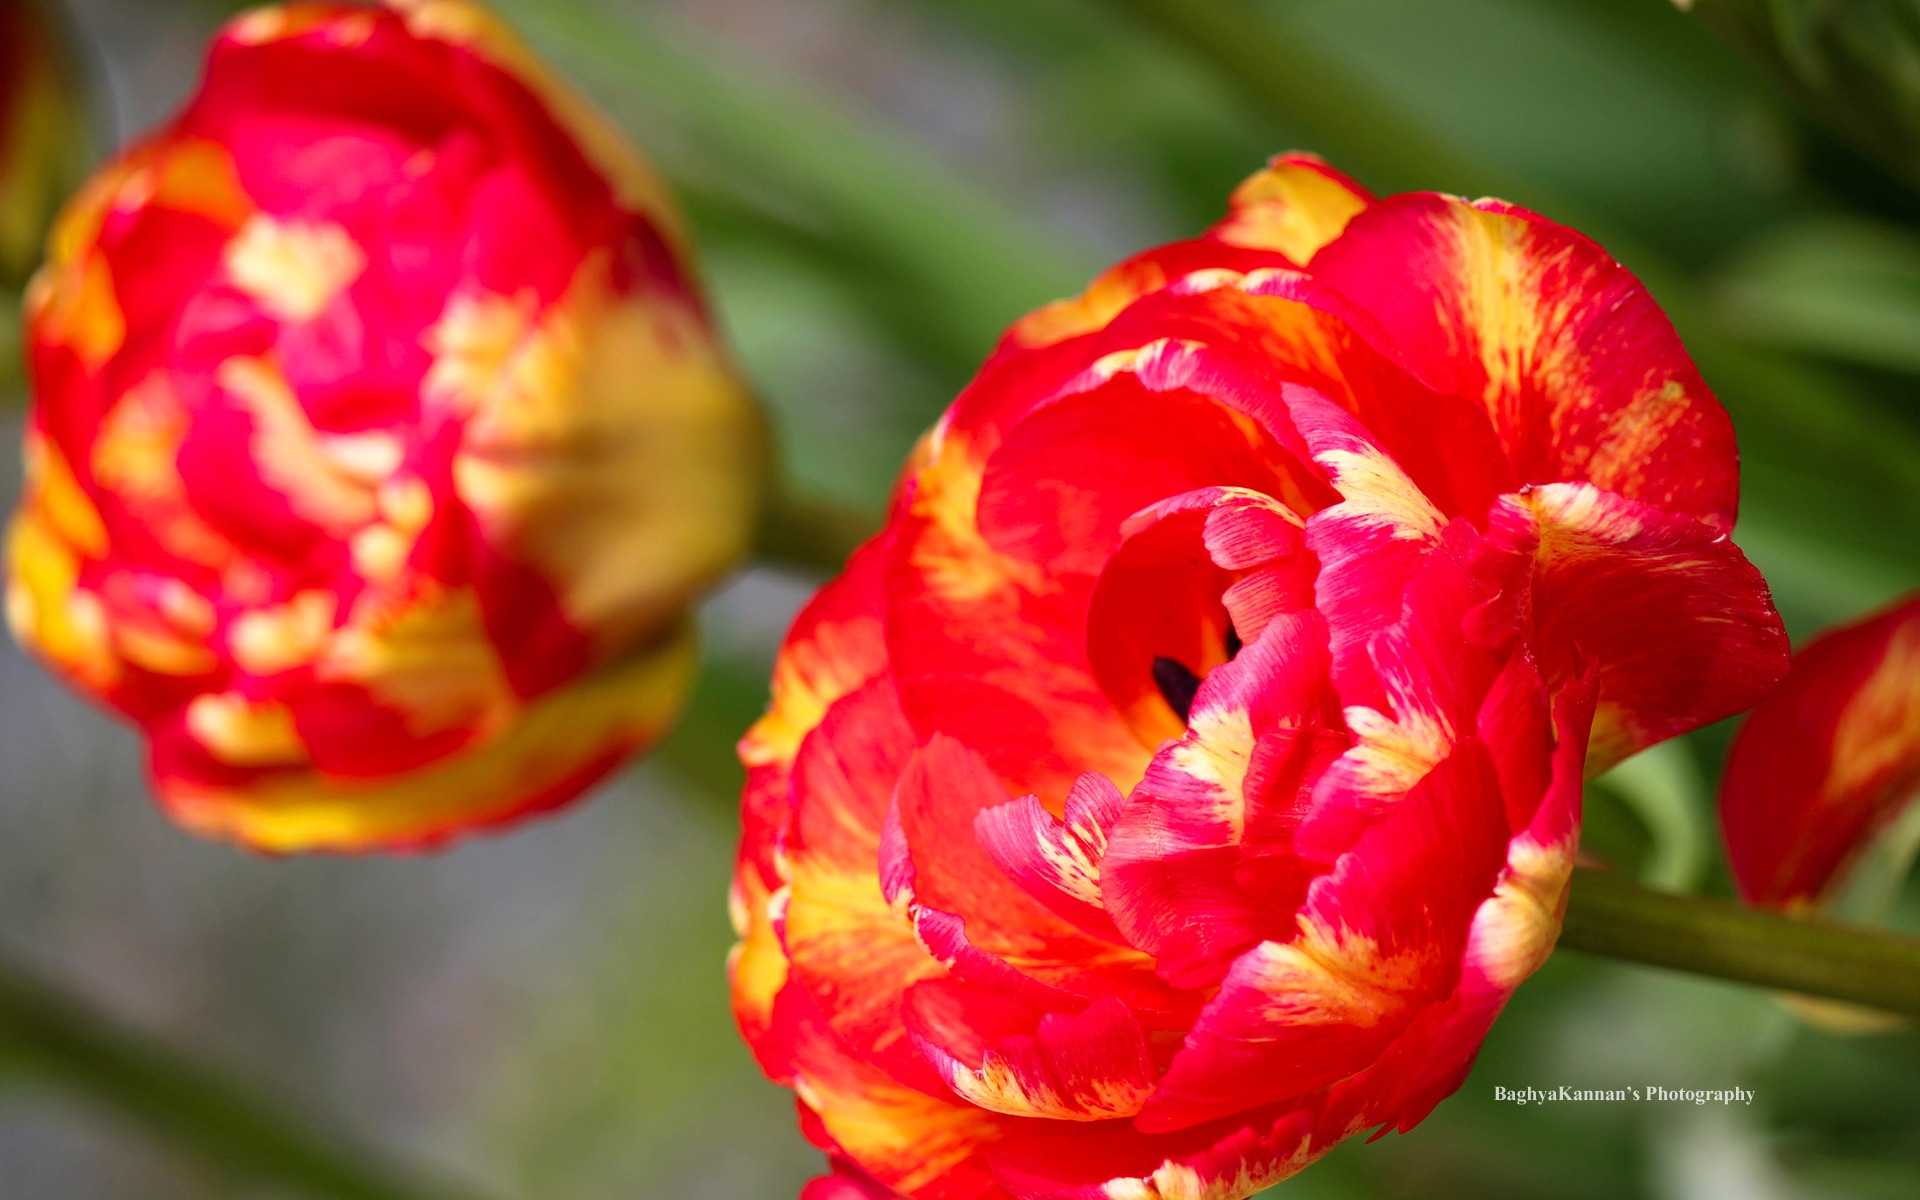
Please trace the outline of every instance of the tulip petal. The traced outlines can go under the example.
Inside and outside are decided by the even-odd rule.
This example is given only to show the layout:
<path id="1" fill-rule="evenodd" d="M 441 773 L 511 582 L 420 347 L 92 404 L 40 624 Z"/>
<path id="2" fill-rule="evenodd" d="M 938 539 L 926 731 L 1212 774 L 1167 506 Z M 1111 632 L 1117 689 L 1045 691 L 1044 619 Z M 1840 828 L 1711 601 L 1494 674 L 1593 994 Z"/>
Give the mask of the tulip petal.
<path id="1" fill-rule="evenodd" d="M 893 910 L 882 893 L 878 869 L 880 831 L 896 782 L 911 754 L 913 741 L 888 683 L 881 678 L 831 705 L 820 725 L 803 742 L 793 769 L 794 789 L 807 800 L 797 807 L 786 847 L 792 886 L 783 930 L 794 979 L 805 989 L 832 1030 L 903 1081 L 940 1088 L 906 1039 L 901 1020 L 902 995 L 915 981 L 942 976 L 943 968 L 917 941 L 911 924 Z"/>
<path id="2" fill-rule="evenodd" d="M 1497 673 L 1497 655 L 1466 643 L 1462 630 L 1467 619 L 1489 590 L 1473 576 L 1472 565 L 1477 538 L 1466 522 L 1456 520 L 1424 556 L 1412 561 L 1399 589 L 1395 620 L 1372 627 L 1363 644 L 1370 688 L 1379 698 L 1373 704 L 1349 702 L 1344 716 L 1356 742 L 1316 783 L 1312 808 L 1295 835 L 1298 852 L 1310 859 L 1329 863 L 1359 838 L 1366 826 L 1449 755 L 1459 740 L 1473 729 L 1482 699 Z M 1340 584 L 1327 582 L 1334 565 L 1322 571 L 1322 596 L 1340 595 Z M 1357 668 L 1347 678 L 1363 678 Z"/>
<path id="3" fill-rule="evenodd" d="M 980 1151 L 1003 1137 L 1013 1123 L 1007 1118 L 955 1100 L 941 1088 L 934 1093 L 909 1087 L 854 1054 L 817 1014 L 802 1015 L 795 1040 L 796 1090 L 804 1107 L 837 1152 L 859 1164 L 864 1173 L 882 1185 L 920 1200 L 1005 1200 L 1005 1194 L 991 1178 Z"/>
<path id="4" fill-rule="evenodd" d="M 1160 974 L 1179 987 L 1207 986 L 1215 983 L 1234 955 L 1286 925 L 1297 896 L 1276 901 L 1247 892 L 1236 879 L 1250 808 L 1294 805 L 1308 766 L 1249 793 L 1251 767 L 1262 742 L 1306 745 L 1295 739 L 1319 730 L 1338 738 L 1334 699 L 1327 687 L 1324 623 L 1310 611 L 1275 619 L 1257 641 L 1208 676 L 1195 701 L 1186 735 L 1162 749 L 1130 797 L 1111 833 L 1100 876 L 1106 909 L 1130 942 L 1156 957 Z"/>
<path id="5" fill-rule="evenodd" d="M 1491 419 L 1518 479 L 1527 483 L 1585 481 L 1644 503 L 1693 516 L 1722 533 L 1731 529 L 1737 504 L 1737 466 L 1731 422 L 1703 382 L 1663 312 L 1634 277 L 1586 237 L 1511 205 L 1421 193 L 1387 198 L 1361 212 L 1311 263 L 1312 274 L 1374 316 L 1385 336 L 1379 347 L 1439 391 L 1479 401 Z"/>
<path id="6" fill-rule="evenodd" d="M 1197 681 L 1229 658 L 1229 640 L 1255 641 L 1274 615 L 1312 608 L 1314 563 L 1301 549 L 1298 518 L 1263 493 L 1240 488 L 1202 488 L 1134 513 L 1124 526 L 1125 539 L 1095 583 L 1086 618 L 1086 645 L 1096 679 L 1145 746 L 1155 746 L 1184 732 L 1192 697 L 1176 711 L 1154 673 L 1162 659 L 1180 666 Z M 1219 558 L 1254 569 L 1238 578 Z M 1268 546 L 1285 561 L 1275 566 L 1259 554 Z M 1229 603 L 1238 604 L 1243 620 L 1233 620 Z"/>
<path id="7" fill-rule="evenodd" d="M 1476 638 L 1488 643 L 1525 631 L 1549 687 L 1556 689 L 1591 663 L 1598 665 L 1599 698 L 1588 768 L 1594 774 L 1646 746 L 1740 712 L 1767 693 L 1786 671 L 1787 640 L 1763 578 L 1726 536 L 1685 515 L 1668 513 L 1587 484 L 1552 484 L 1503 498 L 1491 515 L 1482 569 L 1503 591 L 1477 619 Z"/>
<path id="8" fill-rule="evenodd" d="M 1334 684 L 1348 704 L 1380 708 L 1386 700 L 1366 652 L 1371 633 L 1398 620 L 1406 584 L 1444 529 L 1445 518 L 1363 426 L 1322 397 L 1300 388 L 1288 392 L 1293 420 L 1343 497 L 1340 502 L 1307 518 L 1306 542 L 1323 566 L 1316 582 L 1317 606 L 1330 624 Z"/>
<path id="9" fill-rule="evenodd" d="M 926 924 L 939 913 L 964 923 L 964 944 L 1028 978 L 1072 994 L 1093 996 L 1118 993 L 1139 1006 L 1165 1007 L 1167 991 L 1154 974 L 1152 960 L 1132 947 L 1093 936 L 1036 900 L 997 866 L 974 832 L 983 810 L 1007 803 L 1007 792 L 981 756 L 946 735 L 936 735 L 914 753 L 898 780 L 892 813 L 911 861 L 906 877 L 911 895 L 894 894 L 896 904 L 909 899 L 930 950 L 939 943 Z"/>
<path id="10" fill-rule="evenodd" d="M 959 984 L 934 980 L 914 987 L 907 1006 L 908 1025 L 918 1047 L 962 1099 L 988 1110 L 1013 1116 L 1085 1122 L 1133 1116 L 1152 1090 L 1155 1072 L 1141 1024 L 1124 1003 L 1107 996 L 1076 1013 L 1044 1012 L 1010 1004 Z"/>
<path id="11" fill-rule="evenodd" d="M 1279 155 L 1237 187 L 1229 200 L 1229 215 L 1209 230 L 1209 237 L 1229 245 L 1272 250 L 1283 254 L 1296 265 L 1308 264 L 1320 248 L 1332 240 L 1375 198 L 1357 183 L 1316 156 L 1298 151 Z"/>
<path id="12" fill-rule="evenodd" d="M 982 809 L 975 819 L 975 833 L 983 849 L 1001 871 L 1029 895 L 1087 933 L 1117 943 L 1124 941 L 1104 909 L 1100 887 L 1101 864 L 1107 849 L 1109 831 L 1119 815 L 1125 799 L 1109 779 L 1090 772 L 1077 779 L 1067 797 L 1064 819 L 1051 816 L 1033 796 Z"/>
<path id="13" fill-rule="evenodd" d="M 1292 941 L 1265 941 L 1236 960 L 1137 1122 L 1148 1133 L 1177 1129 L 1323 1088 L 1367 1066 L 1426 1005 L 1444 999 L 1454 987 L 1474 907 L 1493 889 L 1508 839 L 1493 766 L 1477 741 L 1467 741 L 1433 769 L 1311 887 Z"/>
<path id="14" fill-rule="evenodd" d="M 917 728 L 947 733 L 985 752 L 1010 791 L 1038 793 L 1044 802 L 1059 803 L 1079 772 L 1092 769 L 1129 784 L 1143 767 L 1147 754 L 1103 697 L 1087 665 L 1080 624 L 1085 602 L 1084 585 L 1058 587 L 1032 565 L 993 548 L 973 524 L 980 478 L 963 459 L 936 457 L 916 478 L 907 517 L 898 523 L 888 565 L 887 637 L 892 671 L 907 712 Z"/>
<path id="15" fill-rule="evenodd" d="M 1789 907 L 1815 905 L 1832 895 L 1865 845 L 1920 797 L 1920 597 L 1910 597 L 1878 613 L 1821 634 L 1800 649 L 1783 684 L 1756 707 L 1738 733 L 1729 756 L 1720 799 L 1720 812 L 1733 873 L 1743 895 L 1755 903 Z"/>
<path id="16" fill-rule="evenodd" d="M 1129 1127 L 1090 1126 L 1069 1132 L 1016 1133 L 987 1151 L 996 1178 L 1019 1200 L 1241 1200 L 1298 1172 L 1333 1146 L 1345 1130 L 1326 1136 L 1316 1128 L 1315 1114 L 1309 1108 L 1281 1106 L 1169 1134 L 1146 1136 Z"/>
<path id="17" fill-rule="evenodd" d="M 1594 684 L 1590 673 L 1566 687 L 1555 700 L 1551 717 L 1554 735 L 1544 792 L 1536 796 L 1532 819 L 1507 842 L 1506 859 L 1492 893 L 1475 911 L 1462 956 L 1459 983 L 1450 999 L 1428 1010 L 1367 1070 L 1335 1086 L 1329 1097 L 1329 1119 L 1355 1128 L 1386 1124 L 1405 1133 L 1462 1084 L 1488 1030 L 1515 989 L 1544 963 L 1560 933 L 1579 837 L 1585 751 L 1593 712 Z M 1547 756 L 1543 742 L 1531 746 L 1530 758 Z"/>
<path id="18" fill-rule="evenodd" d="M 152 727 L 149 765 L 164 809 L 181 825 L 203 835 L 273 851 L 427 850 L 460 836 L 564 805 L 613 770 L 638 746 L 651 743 L 674 717 L 697 664 L 690 629 L 658 648 L 577 681 L 520 711 L 513 723 L 485 745 L 394 779 L 354 779 L 268 769 L 238 790 L 210 769 L 185 723 Z"/>

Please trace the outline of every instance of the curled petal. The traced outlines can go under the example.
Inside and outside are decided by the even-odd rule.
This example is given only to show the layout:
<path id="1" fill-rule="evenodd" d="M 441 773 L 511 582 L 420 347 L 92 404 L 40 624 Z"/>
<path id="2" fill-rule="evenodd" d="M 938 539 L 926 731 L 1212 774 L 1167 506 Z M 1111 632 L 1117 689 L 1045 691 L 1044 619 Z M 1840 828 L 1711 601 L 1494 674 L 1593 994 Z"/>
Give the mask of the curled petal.
<path id="1" fill-rule="evenodd" d="M 1920 796 L 1920 597 L 1910 597 L 1874 615 L 1821 634 L 1800 649 L 1783 684 L 1756 707 L 1738 733 L 1729 756 L 1720 799 L 1720 812 L 1733 872 L 1744 896 L 1757 903 L 1779 906 L 1811 905 L 1829 897 L 1868 842 Z"/>
<path id="2" fill-rule="evenodd" d="M 1427 1005 L 1443 999 L 1453 990 L 1474 909 L 1492 889 L 1506 849 L 1507 832 L 1491 765 L 1478 742 L 1466 742 L 1426 777 L 1310 888 L 1293 939 L 1265 941 L 1236 960 L 1138 1120 L 1143 1131 L 1167 1131 L 1308 1093 L 1353 1074 L 1370 1063 Z"/>
<path id="3" fill-rule="evenodd" d="M 1334 683 L 1347 703 L 1381 707 L 1385 700 L 1366 654 L 1371 634 L 1398 619 L 1406 584 L 1445 527 L 1445 519 L 1401 467 L 1355 419 L 1323 398 L 1299 388 L 1288 392 L 1293 419 L 1342 496 L 1341 502 L 1312 514 L 1306 525 L 1307 544 L 1323 566 L 1316 583 L 1318 608 L 1330 624 Z"/>
<path id="4" fill-rule="evenodd" d="M 1294 808 L 1307 779 L 1314 731 L 1325 731 L 1336 754 L 1342 746 L 1333 697 L 1326 684 L 1325 627 L 1312 611 L 1275 620 L 1257 641 L 1207 677 L 1195 701 L 1186 735 L 1163 748 L 1130 798 L 1113 830 L 1101 871 L 1104 905 L 1128 940 L 1157 957 L 1159 972 L 1178 987 L 1213 985 L 1234 955 L 1284 926 L 1299 896 L 1276 898 L 1247 890 L 1235 873 L 1242 862 L 1244 833 L 1264 807 Z M 1257 754 L 1268 764 L 1296 767 L 1265 780 L 1253 770 Z"/>
<path id="5" fill-rule="evenodd" d="M 908 1005 L 909 1026 L 917 1045 L 960 1097 L 987 1110 L 1014 1116 L 1083 1122 L 1133 1116 L 1152 1089 L 1155 1071 L 1141 1023 L 1123 1003 L 1107 996 L 1076 1013 L 1040 1012 L 947 982 L 931 982 L 915 986 Z"/>
<path id="6" fill-rule="evenodd" d="M 1107 562 L 1090 599 L 1086 617 L 1086 642 L 1094 673 L 1104 691 L 1146 745 L 1155 746 L 1184 732 L 1192 695 L 1176 710 L 1157 673 L 1172 663 L 1198 681 L 1230 657 L 1230 644 L 1256 641 L 1274 616 L 1312 608 L 1315 563 L 1302 549 L 1298 517 L 1265 494 L 1241 488 L 1205 488 L 1182 494 L 1134 513 L 1123 526 L 1125 540 Z"/>
<path id="7" fill-rule="evenodd" d="M 899 850 L 883 847 L 894 902 L 910 909 L 930 949 L 947 959 L 946 946 L 966 945 L 970 958 L 981 955 L 1044 986 L 1084 997 L 1118 992 L 1133 1003 L 1151 1005 L 1167 992 L 1154 976 L 1150 959 L 1133 948 L 1091 935 L 1034 898 L 997 865 L 974 831 L 983 812 L 1007 802 L 1006 790 L 981 757 L 951 738 L 938 734 L 914 754 L 899 777 L 890 822 L 900 830 Z M 1019 991 L 1030 998 L 1036 992 L 1023 982 Z M 1059 999 L 1050 998 L 1039 1007 L 1059 1007 Z M 897 861 L 901 849 L 911 861 Z"/>
<path id="8" fill-rule="evenodd" d="M 1599 698 L 1588 770 L 1594 774 L 1646 746 L 1742 711 L 1770 690 L 1787 669 L 1787 640 L 1763 578 L 1726 536 L 1683 514 L 1668 513 L 1588 484 L 1553 484 L 1503 498 L 1491 516 L 1481 567 L 1502 592 L 1477 619 L 1476 637 L 1489 643 L 1517 634 L 1527 637 L 1550 688 L 1559 687 L 1592 663 L 1598 667 Z"/>
<path id="9" fill-rule="evenodd" d="M 975 834 L 989 857 L 1006 876 L 1047 907 L 1086 932 L 1117 943 L 1123 940 L 1104 909 L 1100 887 L 1100 877 L 1111 827 L 1120 815 L 1124 797 L 1106 777 L 1088 772 L 1076 781 L 1067 798 L 1064 818 L 1055 818 L 1032 796 L 982 810 L 975 818 Z"/>

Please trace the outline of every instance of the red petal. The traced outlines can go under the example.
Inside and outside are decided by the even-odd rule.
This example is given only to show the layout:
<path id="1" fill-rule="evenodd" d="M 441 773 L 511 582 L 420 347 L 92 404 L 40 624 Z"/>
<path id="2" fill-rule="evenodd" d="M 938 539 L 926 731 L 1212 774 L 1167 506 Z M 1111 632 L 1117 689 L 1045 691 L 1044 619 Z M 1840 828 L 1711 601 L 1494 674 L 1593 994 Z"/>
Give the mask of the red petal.
<path id="1" fill-rule="evenodd" d="M 1473 574 L 1472 561 L 1478 539 L 1466 521 L 1454 521 L 1434 547 L 1412 562 L 1395 606 L 1395 620 L 1364 631 L 1365 663 L 1377 700 L 1362 704 L 1343 691 L 1346 721 L 1357 743 L 1329 768 L 1316 785 L 1313 806 L 1296 834 L 1297 849 L 1307 858 L 1329 863 L 1359 837 L 1364 828 L 1449 754 L 1462 737 L 1471 735 L 1481 704 L 1501 664 L 1496 653 L 1466 642 L 1463 624 L 1489 591 Z M 1335 565 L 1322 571 L 1323 597 L 1340 589 Z M 1369 678 L 1351 667 L 1348 679 Z M 1356 564 L 1353 568 L 1366 577 L 1372 573 Z"/>
<path id="2" fill-rule="evenodd" d="M 1482 567 L 1503 591 L 1477 620 L 1476 637 L 1491 643 L 1517 632 L 1527 633 L 1549 689 L 1557 689 L 1592 662 L 1599 668 L 1599 698 L 1588 770 L 1594 774 L 1642 748 L 1744 710 L 1769 691 L 1787 669 L 1787 640 L 1763 578 L 1726 536 L 1684 515 L 1672 514 L 1586 484 L 1553 484 L 1503 498 L 1492 513 Z"/>
<path id="3" fill-rule="evenodd" d="M 1379 347 L 1437 390 L 1482 403 L 1520 482 L 1586 481 L 1660 508 L 1688 513 L 1723 532 L 1731 529 L 1737 505 L 1737 462 L 1730 420 L 1700 378 L 1669 322 L 1641 284 L 1599 247 L 1574 231 L 1497 200 L 1472 203 L 1435 194 L 1407 194 L 1380 201 L 1358 216 L 1311 263 L 1312 274 L 1372 314 L 1385 334 Z"/>
<path id="4" fill-rule="evenodd" d="M 1275 904 L 1242 888 L 1234 873 L 1243 860 L 1241 843 L 1250 808 L 1263 803 L 1291 804 L 1294 793 L 1268 795 L 1247 789 L 1259 740 L 1307 729 L 1339 730 L 1335 701 L 1327 687 L 1324 625 L 1315 612 L 1277 618 L 1257 641 L 1208 675 L 1195 699 L 1187 733 L 1158 754 L 1114 826 L 1101 868 L 1102 890 L 1108 912 L 1129 941 L 1157 957 L 1160 974 L 1181 987 L 1212 985 L 1235 953 L 1284 927 L 1292 906 Z"/>
<path id="5" fill-rule="evenodd" d="M 1307 518 L 1306 543 L 1322 564 L 1316 584 L 1317 606 L 1330 625 L 1334 685 L 1347 703 L 1381 707 L 1385 698 L 1365 652 L 1371 636 L 1399 619 L 1404 588 L 1444 529 L 1445 518 L 1362 424 L 1316 393 L 1294 388 L 1287 394 L 1294 421 L 1343 497 L 1340 502 Z"/>
<path id="6" fill-rule="evenodd" d="M 941 1086 L 937 1094 L 910 1088 L 856 1055 L 816 1014 L 803 1014 L 796 1024 L 797 1089 L 807 1122 L 815 1125 L 831 1150 L 845 1156 L 880 1184 L 918 1200 L 1006 1200 L 1003 1192 L 990 1176 L 980 1152 L 1019 1126 L 1017 1122 L 952 1099 Z"/>
<path id="7" fill-rule="evenodd" d="M 1366 1067 L 1425 1006 L 1444 999 L 1454 988 L 1473 910 L 1492 890 L 1506 851 L 1507 833 L 1497 780 L 1483 748 L 1469 740 L 1429 773 L 1311 888 L 1294 941 L 1266 941 L 1237 960 L 1137 1121 L 1148 1132 L 1176 1129 L 1321 1089 Z"/>
<path id="8" fill-rule="evenodd" d="M 1241 1200 L 1295 1173 L 1329 1150 L 1348 1131 L 1327 1129 L 1310 1106 L 1281 1106 L 1169 1134 L 1147 1135 L 1120 1123 L 1013 1134 L 987 1152 L 996 1177 L 1018 1200 Z"/>
<path id="9" fill-rule="evenodd" d="M 1126 1005 L 1108 996 L 1076 1013 L 1043 1012 L 1014 1006 L 963 985 L 937 981 L 915 986 L 908 1005 L 908 1025 L 919 1048 L 961 1098 L 986 1109 L 1014 1116 L 1085 1122 L 1133 1116 L 1152 1089 L 1155 1072 L 1143 1029 Z"/>
<path id="10" fill-rule="evenodd" d="M 1757 706 L 1738 733 L 1729 756 L 1720 799 L 1720 811 L 1733 872 L 1748 900 L 1769 905 L 1796 905 L 1828 897 L 1867 842 L 1920 796 L 1920 594 L 1880 612 L 1824 633 L 1801 647 L 1783 684 Z"/>
<path id="11" fill-rule="evenodd" d="M 901 1020 L 902 994 L 913 983 L 945 972 L 918 942 L 911 924 L 892 910 L 882 894 L 878 871 L 880 831 L 896 783 L 913 745 L 889 684 L 880 679 L 837 702 L 802 746 L 792 771 L 796 808 L 787 851 L 792 884 L 783 932 L 795 980 L 805 988 L 834 1032 L 899 1078 L 932 1089 L 942 1089 L 905 1038 Z"/>
<path id="12" fill-rule="evenodd" d="M 801 1190 L 798 1200 L 903 1200 L 900 1196 L 851 1164 L 843 1161 L 836 1161 L 833 1165 L 835 1174 L 810 1180 Z"/>
<path id="13" fill-rule="evenodd" d="M 1120 813 L 1124 798 L 1110 780 L 1090 772 L 1077 779 L 1066 800 L 1064 821 L 1047 812 L 1033 796 L 982 810 L 975 819 L 975 833 L 984 851 L 1005 875 L 1043 905 L 1091 935 L 1117 943 L 1124 941 L 1105 911 L 1100 890 L 1101 865 L 1108 843 L 1108 832 Z"/>
<path id="14" fill-rule="evenodd" d="M 895 809 L 910 861 L 911 902 L 929 948 L 936 948 L 926 922 L 937 912 L 964 922 L 964 944 L 1035 981 L 1083 997 L 1116 994 L 1147 1008 L 1166 1008 L 1166 990 L 1154 974 L 1151 959 L 1132 948 L 1092 936 L 1044 906 L 1000 870 L 974 833 L 977 819 L 985 809 L 1007 803 L 1006 790 L 980 756 L 945 735 L 937 735 L 911 757 L 895 791 Z"/>
<path id="15" fill-rule="evenodd" d="M 1367 1070 L 1335 1086 L 1329 1099 L 1329 1118 L 1338 1126 L 1357 1128 L 1386 1123 L 1405 1133 L 1463 1083 L 1487 1031 L 1515 989 L 1547 960 L 1559 932 L 1578 843 L 1585 753 L 1593 707 L 1593 683 L 1590 675 L 1573 683 L 1558 696 L 1553 713 L 1554 740 L 1545 792 L 1535 797 L 1533 819 L 1510 840 L 1497 885 L 1475 913 L 1462 958 L 1461 978 L 1452 998 L 1430 1009 Z M 1549 753 L 1545 742 L 1533 746 L 1529 757 L 1538 760 Z"/>

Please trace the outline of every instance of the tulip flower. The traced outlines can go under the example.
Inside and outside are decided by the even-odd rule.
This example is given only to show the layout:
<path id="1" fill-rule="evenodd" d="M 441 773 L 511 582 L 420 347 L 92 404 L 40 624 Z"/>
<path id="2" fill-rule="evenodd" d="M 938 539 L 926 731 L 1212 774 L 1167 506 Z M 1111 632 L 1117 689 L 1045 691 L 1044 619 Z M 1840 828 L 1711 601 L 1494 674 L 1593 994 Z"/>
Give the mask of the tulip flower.
<path id="1" fill-rule="evenodd" d="M 1754 904 L 1802 912 L 1827 908 L 1846 885 L 1861 856 L 1920 799 L 1920 594 L 1870 616 L 1822 633 L 1797 651 L 1785 682 L 1752 711 L 1734 740 L 1724 777 L 1719 807 L 1731 866 L 1742 896 Z"/>
<path id="2" fill-rule="evenodd" d="M 1627 272 L 1583 236 L 1507 204 L 1417 193 L 1378 200 L 1316 159 L 1290 154 L 1246 182 L 1211 232 L 1122 262 L 1084 292 L 1020 320 L 906 465 L 887 526 L 797 618 L 775 667 L 771 708 L 743 741 L 745 826 L 732 900 L 741 940 L 731 964 L 736 1018 L 765 1071 L 799 1095 L 802 1128 L 835 1165 L 808 1198 L 1236 1200 L 1293 1173 L 1351 1134 L 1411 1128 L 1461 1083 L 1492 1020 L 1556 943 L 1578 839 L 1582 777 L 1648 745 L 1748 707 L 1784 673 L 1787 643 L 1761 578 L 1730 541 L 1739 480 L 1731 425 L 1653 301 Z"/>
<path id="3" fill-rule="evenodd" d="M 760 419 L 720 348 L 697 288 L 684 225 L 649 167 L 493 18 L 465 0 L 399 0 L 385 8 L 302 3 L 242 14 L 216 38 L 201 86 L 178 117 L 102 169 L 62 216 L 26 309 L 34 405 L 26 440 L 28 483 L 10 532 L 8 615 L 19 639 L 76 686 L 141 726 L 157 796 L 183 826 L 267 850 L 418 848 L 566 803 L 660 733 L 683 697 L 693 668 L 688 606 L 745 553 L 757 505 L 764 447 Z"/>
<path id="4" fill-rule="evenodd" d="M 47 222 L 68 189 L 79 180 L 86 145 L 85 108 L 73 65 L 38 0 L 0 0 L 0 282 L 10 287 L 23 280 L 37 261 Z"/>

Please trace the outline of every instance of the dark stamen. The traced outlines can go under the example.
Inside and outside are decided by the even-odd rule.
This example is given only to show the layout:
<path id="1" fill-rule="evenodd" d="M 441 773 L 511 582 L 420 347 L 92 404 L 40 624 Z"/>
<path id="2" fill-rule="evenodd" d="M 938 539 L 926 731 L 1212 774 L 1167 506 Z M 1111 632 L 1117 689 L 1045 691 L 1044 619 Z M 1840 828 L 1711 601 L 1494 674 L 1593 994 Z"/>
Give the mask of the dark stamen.
<path id="1" fill-rule="evenodd" d="M 1184 722 L 1188 719 L 1200 682 L 1199 676 L 1182 663 L 1169 657 L 1155 657 L 1152 666 L 1152 675 L 1161 694 Z"/>
<path id="2" fill-rule="evenodd" d="M 1238 653 L 1242 650 L 1244 645 L 1235 628 L 1230 623 L 1227 629 L 1225 639 L 1225 647 L 1227 658 L 1231 660 L 1237 657 Z"/>

